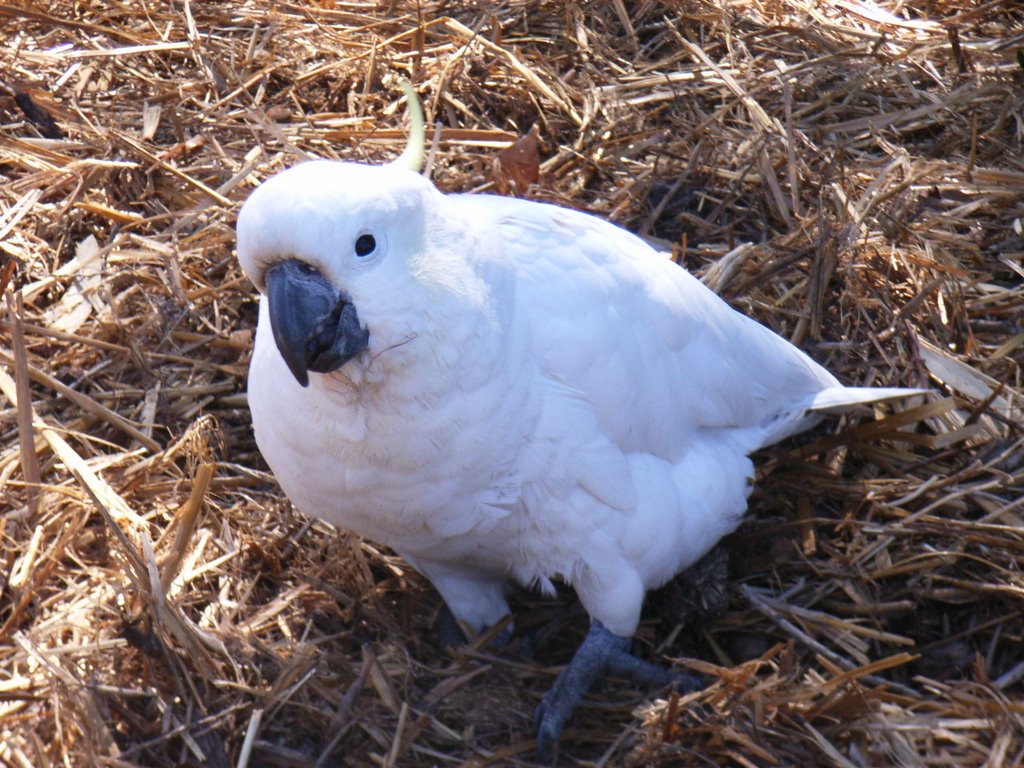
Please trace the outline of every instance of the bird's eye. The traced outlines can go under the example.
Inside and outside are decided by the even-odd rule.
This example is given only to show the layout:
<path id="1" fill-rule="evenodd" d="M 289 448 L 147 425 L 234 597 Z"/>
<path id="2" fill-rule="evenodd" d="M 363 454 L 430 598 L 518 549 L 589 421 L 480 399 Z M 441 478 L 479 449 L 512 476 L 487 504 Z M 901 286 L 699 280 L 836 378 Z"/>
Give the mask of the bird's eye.
<path id="1" fill-rule="evenodd" d="M 355 245 L 355 252 L 357 256 L 362 257 L 370 255 L 376 248 L 377 243 L 373 235 L 368 233 L 364 233 L 357 238 Z"/>

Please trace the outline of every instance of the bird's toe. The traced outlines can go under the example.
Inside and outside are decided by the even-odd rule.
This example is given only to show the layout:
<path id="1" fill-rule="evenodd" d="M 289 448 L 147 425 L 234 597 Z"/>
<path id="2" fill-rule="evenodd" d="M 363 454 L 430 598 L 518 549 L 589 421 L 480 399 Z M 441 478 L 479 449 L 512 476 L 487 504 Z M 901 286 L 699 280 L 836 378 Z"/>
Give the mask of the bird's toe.
<path id="1" fill-rule="evenodd" d="M 535 711 L 535 719 L 537 751 L 542 761 L 546 763 L 553 763 L 557 753 L 557 746 L 565 724 L 579 703 L 579 698 L 567 697 L 562 691 L 554 688 L 545 695 Z"/>
<path id="2" fill-rule="evenodd" d="M 659 688 L 674 684 L 680 692 L 688 693 L 704 687 L 703 681 L 695 676 L 676 672 L 637 658 L 629 653 L 629 638 L 615 635 L 595 620 L 590 631 L 571 661 L 558 677 L 551 689 L 543 698 L 535 713 L 538 751 L 543 760 L 549 760 L 566 723 L 591 688 L 608 673 L 628 678 L 639 684 Z"/>
<path id="3" fill-rule="evenodd" d="M 707 683 L 704 679 L 698 676 L 684 673 L 680 673 L 675 675 L 671 682 L 679 693 L 686 694 L 701 690 L 706 687 Z"/>

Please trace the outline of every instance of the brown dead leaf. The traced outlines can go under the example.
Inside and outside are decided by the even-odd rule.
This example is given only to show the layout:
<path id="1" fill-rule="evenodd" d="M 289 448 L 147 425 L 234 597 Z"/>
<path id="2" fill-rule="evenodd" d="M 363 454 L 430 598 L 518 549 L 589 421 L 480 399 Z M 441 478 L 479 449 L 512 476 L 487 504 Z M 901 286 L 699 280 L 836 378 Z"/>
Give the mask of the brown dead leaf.
<path id="1" fill-rule="evenodd" d="M 499 193 L 503 195 L 523 195 L 532 184 L 538 183 L 540 176 L 539 130 L 536 123 L 528 133 L 517 140 L 510 146 L 498 152 L 493 163 L 492 178 Z"/>

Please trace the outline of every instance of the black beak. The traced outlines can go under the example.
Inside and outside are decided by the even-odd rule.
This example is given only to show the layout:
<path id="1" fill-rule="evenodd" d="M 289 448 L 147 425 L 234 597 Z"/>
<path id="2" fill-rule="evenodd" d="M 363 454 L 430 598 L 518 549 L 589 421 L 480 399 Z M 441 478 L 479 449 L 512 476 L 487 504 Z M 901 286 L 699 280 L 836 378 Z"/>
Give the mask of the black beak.
<path id="1" fill-rule="evenodd" d="M 369 333 L 361 325 L 354 305 L 347 294 L 334 288 L 320 272 L 303 262 L 292 259 L 275 264 L 267 270 L 265 279 L 270 318 L 275 343 L 294 377 L 304 388 L 309 384 L 308 370 L 326 374 L 337 369 L 368 347 Z"/>

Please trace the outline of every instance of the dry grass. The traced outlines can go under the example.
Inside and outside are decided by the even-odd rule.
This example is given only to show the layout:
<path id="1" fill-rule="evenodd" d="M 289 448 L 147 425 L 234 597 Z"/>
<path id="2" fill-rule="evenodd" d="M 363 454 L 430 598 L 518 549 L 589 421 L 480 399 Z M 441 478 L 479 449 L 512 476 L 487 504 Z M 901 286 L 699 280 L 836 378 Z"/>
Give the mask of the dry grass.
<path id="1" fill-rule="evenodd" d="M 579 713 L 562 744 L 563 764 L 1000 766 L 1024 763 L 1022 457 L 1024 278 L 1024 13 L 1016 2 L 733 0 L 460 3 L 18 1 L 0 5 L 0 280 L 13 291 L 0 328 L 2 409 L 0 584 L 0 762 L 16 766 L 518 765 L 533 762 L 531 712 L 587 624 L 569 596 L 553 605 L 522 594 L 518 623 L 538 629 L 535 662 L 476 646 L 449 657 L 436 648 L 429 628 L 440 602 L 425 582 L 389 553 L 294 515 L 267 474 L 251 438 L 243 388 L 256 302 L 232 255 L 236 208 L 259 181 L 311 154 L 378 161 L 398 153 L 404 113 L 396 78 L 411 78 L 440 126 L 432 174 L 444 190 L 511 188 L 538 176 L 526 194 L 598 213 L 662 242 L 732 302 L 796 342 L 850 383 L 929 384 L 939 393 L 926 407 L 878 421 L 851 418 L 759 457 L 762 478 L 746 525 L 726 543 L 732 559 L 725 613 L 685 625 L 674 615 L 644 622 L 638 644 L 699 666 L 713 683 L 703 692 L 638 708 L 644 693 L 616 683 Z M 497 154 L 536 124 L 540 168 L 528 144 Z"/>

